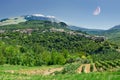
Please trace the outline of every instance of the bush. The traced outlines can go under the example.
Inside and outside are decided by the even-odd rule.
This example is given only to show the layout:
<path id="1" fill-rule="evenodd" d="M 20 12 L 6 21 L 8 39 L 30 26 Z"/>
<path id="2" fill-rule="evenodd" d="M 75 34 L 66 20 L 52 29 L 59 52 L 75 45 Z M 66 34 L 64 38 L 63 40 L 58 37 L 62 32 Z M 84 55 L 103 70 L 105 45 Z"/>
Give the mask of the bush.
<path id="1" fill-rule="evenodd" d="M 71 74 L 76 73 L 77 68 L 81 65 L 80 64 L 78 61 L 78 63 L 74 63 L 68 64 L 65 65 L 63 71 L 62 69 L 62 74 L 66 74 L 67 73 Z"/>
<path id="2" fill-rule="evenodd" d="M 5 57 L 2 55 L 0 55 L 0 65 L 6 64 L 5 63 Z"/>
<path id="3" fill-rule="evenodd" d="M 93 72 L 94 70 L 94 64 L 90 64 L 90 72 Z"/>

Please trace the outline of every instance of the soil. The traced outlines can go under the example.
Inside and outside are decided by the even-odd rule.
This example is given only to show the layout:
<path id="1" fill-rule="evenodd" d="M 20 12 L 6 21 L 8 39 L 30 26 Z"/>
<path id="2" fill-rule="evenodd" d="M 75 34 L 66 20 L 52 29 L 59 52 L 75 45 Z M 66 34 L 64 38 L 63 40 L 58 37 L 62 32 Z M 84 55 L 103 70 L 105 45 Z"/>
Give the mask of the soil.
<path id="1" fill-rule="evenodd" d="M 76 72 L 79 73 L 81 73 L 83 65 L 84 67 L 85 65 L 85 73 L 90 73 L 90 64 L 82 64 L 77 70 Z M 95 64 L 94 66 L 93 64 L 94 68 L 93 72 L 97 71 L 96 66 L 95 68 Z"/>
<path id="2" fill-rule="evenodd" d="M 41 75 L 39 74 L 44 75 L 48 75 L 52 74 L 56 71 L 60 71 L 64 68 L 51 68 L 53 69 L 41 70 L 38 69 L 34 70 L 21 70 L 17 73 L 23 74 L 32 75 Z"/>

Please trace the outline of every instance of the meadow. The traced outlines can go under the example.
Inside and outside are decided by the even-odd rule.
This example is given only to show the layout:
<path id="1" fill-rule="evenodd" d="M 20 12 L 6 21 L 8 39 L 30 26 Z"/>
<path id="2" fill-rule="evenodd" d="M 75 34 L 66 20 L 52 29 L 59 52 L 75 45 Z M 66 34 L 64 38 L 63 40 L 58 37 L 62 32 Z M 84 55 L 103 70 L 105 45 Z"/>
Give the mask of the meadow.
<path id="1" fill-rule="evenodd" d="M 54 74 L 50 75 L 44 75 L 44 72 L 42 74 L 38 73 L 38 72 L 42 71 L 40 72 L 45 71 L 47 71 L 51 69 L 51 70 L 53 69 L 63 67 L 59 65 L 45 66 L 35 67 L 19 66 L 15 65 L 17 66 L 11 65 L 1 65 L 0 68 L 0 80 L 120 80 L 120 69 L 118 68 L 117 70 L 113 71 L 96 72 L 85 73 L 77 74 L 79 73 L 71 74 L 60 74 L 52 75 Z M 34 72 L 35 70 L 36 72 Z"/>

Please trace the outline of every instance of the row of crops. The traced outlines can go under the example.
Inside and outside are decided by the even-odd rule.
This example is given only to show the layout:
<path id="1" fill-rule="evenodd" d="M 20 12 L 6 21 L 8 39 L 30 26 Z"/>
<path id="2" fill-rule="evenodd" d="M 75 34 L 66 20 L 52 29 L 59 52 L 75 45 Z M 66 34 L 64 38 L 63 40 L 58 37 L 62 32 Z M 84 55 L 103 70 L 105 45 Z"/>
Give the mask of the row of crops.
<path id="1" fill-rule="evenodd" d="M 120 59 L 116 59 L 118 60 L 106 61 L 97 61 L 96 60 L 95 65 L 97 69 L 97 71 L 104 71 L 116 68 L 119 68 L 120 66 Z"/>
<path id="2" fill-rule="evenodd" d="M 95 63 L 87 64 L 83 64 L 79 62 L 68 64 L 66 64 L 61 72 L 55 72 L 55 74 L 68 74 L 83 73 L 87 73 L 94 72 L 99 71 L 97 72 L 109 71 L 114 70 L 120 68 L 120 59 L 115 59 L 117 60 L 111 60 L 107 61 L 109 60 L 104 61 L 100 60 L 101 61 L 96 61 Z"/>
<path id="3" fill-rule="evenodd" d="M 91 63 L 92 64 L 87 64 L 75 63 L 71 63 L 73 64 L 68 64 L 64 66 L 64 68 L 62 72 L 62 74 L 67 74 L 65 73 L 69 74 L 80 73 L 84 73 L 95 72 L 96 70 L 96 69 L 95 65 Z"/>

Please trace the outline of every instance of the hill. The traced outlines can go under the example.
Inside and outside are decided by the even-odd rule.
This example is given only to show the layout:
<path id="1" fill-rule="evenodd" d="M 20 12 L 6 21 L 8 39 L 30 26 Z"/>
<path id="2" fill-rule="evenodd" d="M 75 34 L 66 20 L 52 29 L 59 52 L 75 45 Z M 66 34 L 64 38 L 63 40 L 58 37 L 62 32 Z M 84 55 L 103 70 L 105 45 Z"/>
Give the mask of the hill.
<path id="1" fill-rule="evenodd" d="M 110 30 L 120 29 L 120 25 L 117 25 L 109 29 Z"/>
<path id="2" fill-rule="evenodd" d="M 66 44 L 66 48 L 69 47 L 75 47 L 73 46 L 77 47 L 81 43 L 81 46 L 83 46 L 82 43 L 83 40 L 84 42 L 84 46 L 86 43 L 86 46 L 89 42 L 97 44 L 103 41 L 104 41 L 104 37 L 96 36 L 91 36 L 87 34 L 80 32 L 72 31 L 67 28 L 67 24 L 63 22 L 58 23 L 47 21 L 26 21 L 28 22 L 24 22 L 19 24 L 14 25 L 10 25 L 2 26 L 0 27 L 1 31 L 5 31 L 2 34 L 6 35 L 6 33 L 10 33 L 12 34 L 7 34 L 7 35 L 10 39 L 9 35 L 13 34 L 15 35 L 16 32 L 17 35 L 20 34 L 18 35 L 23 35 L 23 34 L 32 38 L 35 37 L 36 40 L 37 36 L 41 36 L 42 35 L 44 39 L 45 36 L 47 41 L 47 37 L 49 36 L 51 40 L 53 36 L 53 43 L 51 43 L 54 44 L 54 43 L 59 42 L 66 40 L 69 40 L 64 42 L 71 42 L 72 43 L 68 43 L 72 45 L 70 46 L 68 46 L 67 43 Z M 63 46 L 59 46 L 61 47 L 65 46 L 65 43 L 64 46 L 62 43 L 61 45 Z M 55 41 L 54 39 L 59 39 L 55 42 L 54 41 Z M 20 36 L 13 36 L 15 37 L 14 38 L 18 37 Z M 30 35 L 35 35 L 33 36 L 28 36 Z M 77 41 L 81 40 L 81 42 L 79 42 Z M 50 41 L 49 39 L 48 37 L 48 41 Z M 40 33 L 41 35 L 39 35 Z M 45 45 L 47 45 L 46 43 Z M 55 45 L 53 45 L 55 46 L 57 45 Z M 58 47 L 54 47 L 56 48 Z M 75 42 L 77 43 L 74 43 Z"/>
<path id="3" fill-rule="evenodd" d="M 58 19 L 53 16 L 47 16 L 40 14 L 33 14 L 31 15 L 25 15 L 17 17 L 8 18 L 2 19 L 0 21 L 0 26 L 8 25 L 13 24 L 18 24 L 19 23 L 28 21 L 33 20 L 40 20 L 47 21 L 56 22 L 60 22 Z"/>
<path id="4" fill-rule="evenodd" d="M 93 35 L 98 35 L 103 34 L 101 33 L 105 31 L 106 30 L 96 29 L 91 29 L 80 27 L 76 26 L 72 26 L 70 24 L 68 28 L 72 30 L 85 32 L 89 34 L 90 36 L 90 34 Z"/>
<path id="5" fill-rule="evenodd" d="M 120 46 L 120 25 L 118 25 L 114 27 L 106 31 L 105 31 L 103 35 L 106 35 L 104 36 L 108 37 L 109 40 L 115 43 Z"/>
<path id="6" fill-rule="evenodd" d="M 9 18 L 1 19 L 0 22 L 0 26 L 8 25 L 13 24 L 17 24 L 21 22 L 25 22 L 27 20 L 23 18 L 25 17 L 12 17 L 14 18 Z"/>
<path id="7" fill-rule="evenodd" d="M 79 30 L 87 33 L 93 35 L 105 36 L 108 40 L 120 46 L 120 25 L 117 25 L 107 30 L 102 30 L 96 29 L 98 30 L 94 29 L 88 29 L 80 27 L 72 26 L 68 27 L 72 30 L 80 31 Z"/>
<path id="8" fill-rule="evenodd" d="M 116 25 L 118 26 L 115 26 L 99 34 L 100 35 L 106 36 L 108 39 L 109 40 L 114 43 L 120 46 L 120 25 Z"/>
<path id="9" fill-rule="evenodd" d="M 0 27 L 1 32 L 0 37 L 1 41 L 0 42 L 0 49 L 2 53 L 0 53 L 1 57 L 0 65 L 5 63 L 10 64 L 26 65 L 31 66 L 36 65 L 41 65 L 45 64 L 47 65 L 58 64 L 62 64 L 74 62 L 78 60 L 78 61 L 82 59 L 85 60 L 87 60 L 87 62 L 90 62 L 92 58 L 88 59 L 87 57 L 88 57 L 92 54 L 99 54 L 99 53 L 103 54 L 104 52 L 107 54 L 111 52 L 112 53 L 113 52 L 117 54 L 117 51 L 114 49 L 117 48 L 116 45 L 115 45 L 105 41 L 104 37 L 96 36 L 91 36 L 88 34 L 81 32 L 68 29 L 68 25 L 66 23 L 62 22 L 57 23 L 55 22 L 40 20 L 34 21 L 36 20 L 30 20 L 32 21 L 21 22 L 23 23 L 9 25 L 3 26 Z"/>

